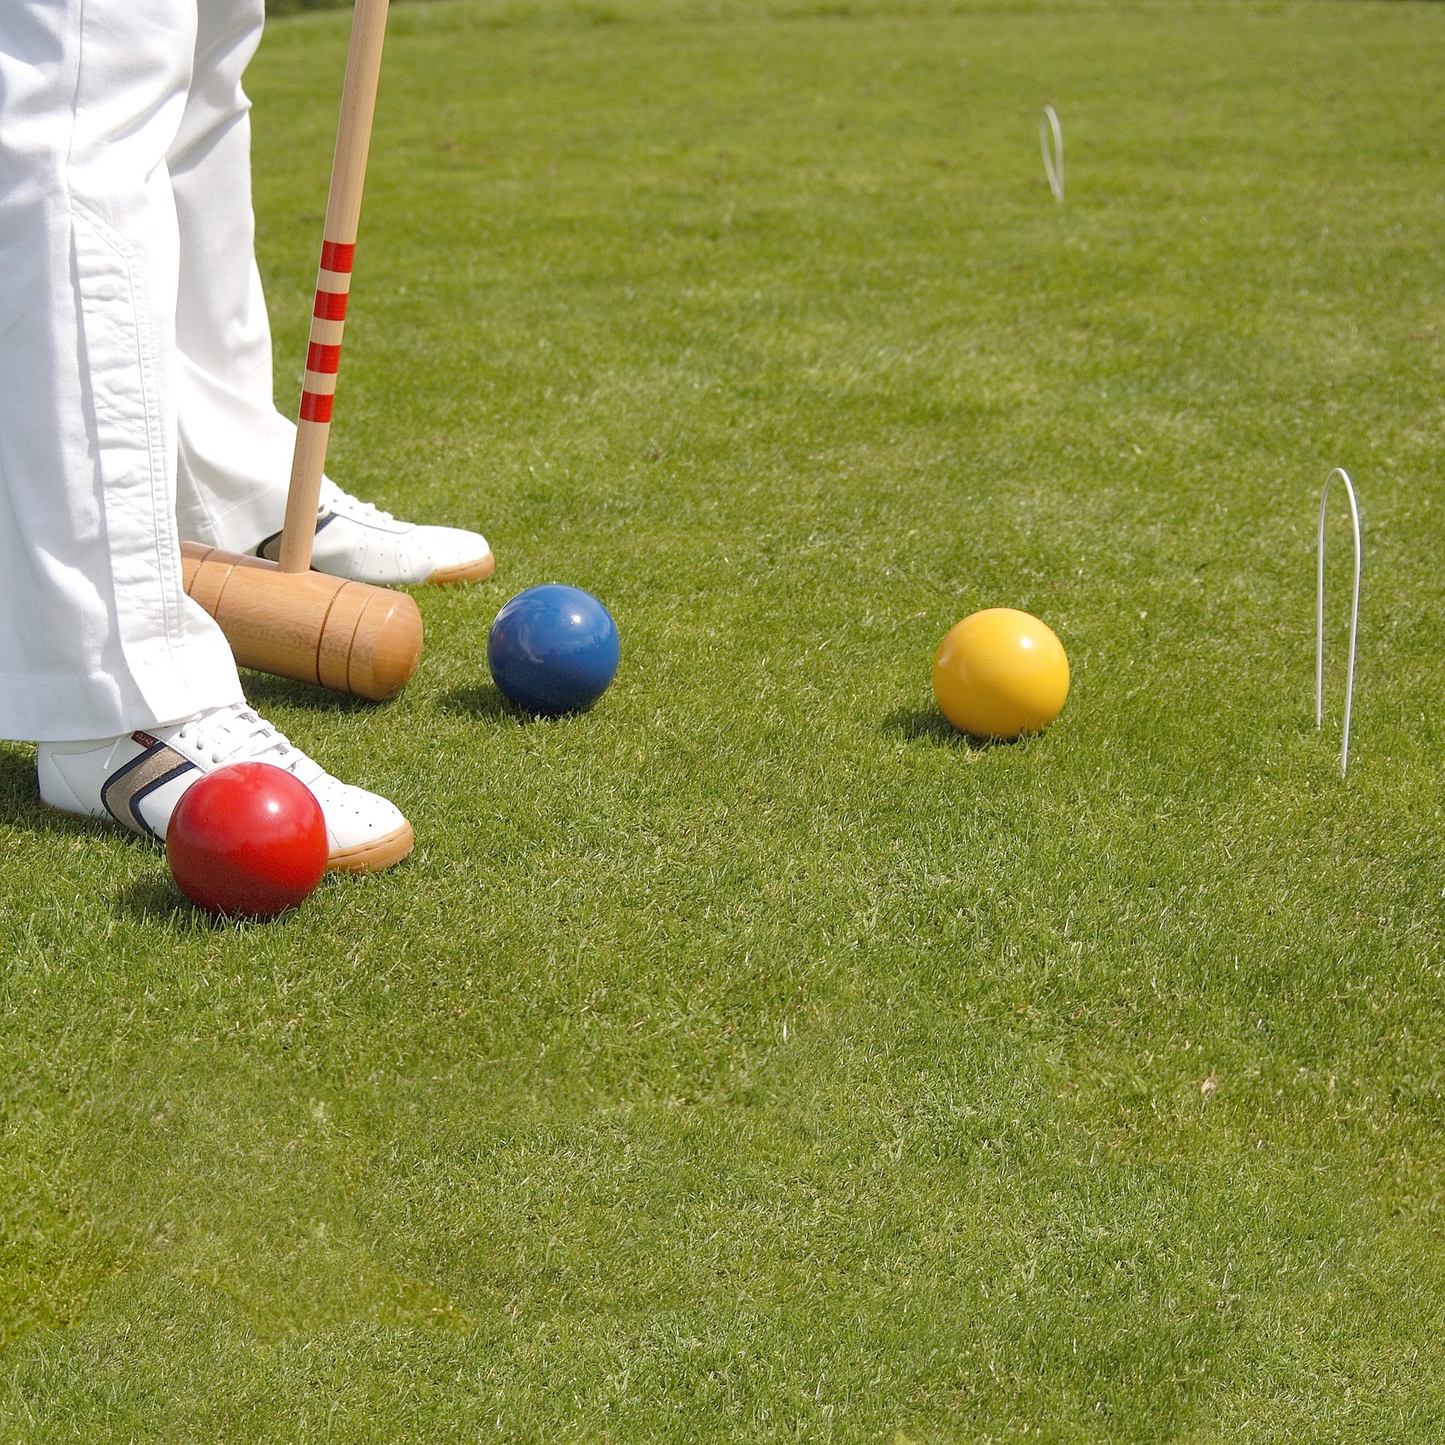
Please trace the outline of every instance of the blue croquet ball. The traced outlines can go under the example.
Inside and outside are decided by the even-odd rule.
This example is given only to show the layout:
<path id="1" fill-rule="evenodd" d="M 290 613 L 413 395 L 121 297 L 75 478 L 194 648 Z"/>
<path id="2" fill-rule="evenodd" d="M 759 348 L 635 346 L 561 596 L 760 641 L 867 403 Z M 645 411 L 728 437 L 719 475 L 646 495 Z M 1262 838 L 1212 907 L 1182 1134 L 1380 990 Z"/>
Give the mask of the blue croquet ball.
<path id="1" fill-rule="evenodd" d="M 619 634 L 607 607 L 586 591 L 559 583 L 530 587 L 505 603 L 494 621 L 488 638 L 488 664 L 496 685 L 511 701 L 530 712 L 551 714 L 587 709 L 611 683 L 619 663 Z"/>

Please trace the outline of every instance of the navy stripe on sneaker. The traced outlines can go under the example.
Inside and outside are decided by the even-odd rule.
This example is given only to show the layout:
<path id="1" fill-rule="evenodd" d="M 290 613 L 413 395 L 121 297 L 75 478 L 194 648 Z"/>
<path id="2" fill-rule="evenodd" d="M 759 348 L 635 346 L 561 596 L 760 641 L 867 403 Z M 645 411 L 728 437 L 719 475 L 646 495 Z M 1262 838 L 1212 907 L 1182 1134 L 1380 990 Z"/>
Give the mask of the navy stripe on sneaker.
<path id="1" fill-rule="evenodd" d="M 252 552 L 256 557 L 279 563 L 280 547 L 283 533 L 279 531 L 264 539 Z M 334 520 L 337 514 L 324 510 L 318 516 L 314 532 L 318 533 Z"/>
<path id="2" fill-rule="evenodd" d="M 190 771 L 200 770 L 176 750 L 143 732 L 131 736 L 147 749 L 108 778 L 101 790 L 101 801 L 112 817 L 129 830 L 162 842 L 161 837 L 147 822 L 138 809 L 142 801 L 154 791 Z"/>

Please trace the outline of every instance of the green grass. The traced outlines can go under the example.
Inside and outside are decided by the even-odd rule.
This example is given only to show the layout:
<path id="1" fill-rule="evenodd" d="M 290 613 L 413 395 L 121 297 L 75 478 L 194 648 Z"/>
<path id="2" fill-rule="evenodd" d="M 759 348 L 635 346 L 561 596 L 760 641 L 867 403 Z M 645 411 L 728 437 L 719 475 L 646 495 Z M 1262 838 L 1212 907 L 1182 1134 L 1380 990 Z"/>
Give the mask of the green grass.
<path id="1" fill-rule="evenodd" d="M 257 703 L 335 772 L 395 797 L 417 824 L 419 851 L 393 875 L 326 883 L 307 906 L 272 926 L 216 926 L 179 904 L 157 853 L 38 809 L 29 749 L 0 748 L 0 1439 L 218 1440 L 1423 1442 L 1445 1436 L 1442 973 L 1445 329 L 1445 8 L 1420 4 L 717 4 L 502 0 L 399 8 L 393 18 L 332 460 L 344 483 L 410 517 L 481 525 L 501 558 L 491 585 L 421 593 L 429 654 L 405 695 L 376 709 L 255 677 Z M 260 251 L 276 326 L 282 406 L 294 406 L 346 29 L 334 13 L 275 23 L 253 68 Z M 973 608 L 1004 603 L 1043 615 L 1071 651 L 1074 690 L 1059 723 L 1033 742 L 973 750 L 932 711 L 928 662 L 945 628 Z M 506 595 L 552 578 L 595 590 L 620 621 L 623 671 L 593 714 L 531 724 L 505 709 L 485 674 L 485 629 Z M 1364 504 L 1366 568 L 1353 764 L 1338 778 L 1340 665 L 1324 734 L 1312 729 L 1313 526 L 1320 485 L 1331 465 L 1350 467 Z M 1035 128 L 1051 99 L 1067 134 L 1068 205 L 1049 198 Z M 1331 644 L 1342 661 L 1342 565 Z"/>

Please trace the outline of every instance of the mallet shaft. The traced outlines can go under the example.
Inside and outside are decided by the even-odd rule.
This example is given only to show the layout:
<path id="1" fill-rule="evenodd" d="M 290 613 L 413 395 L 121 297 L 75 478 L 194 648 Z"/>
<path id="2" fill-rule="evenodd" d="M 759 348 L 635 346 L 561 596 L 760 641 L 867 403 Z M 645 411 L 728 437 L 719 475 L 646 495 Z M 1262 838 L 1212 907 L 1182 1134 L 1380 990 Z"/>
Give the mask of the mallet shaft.
<path id="1" fill-rule="evenodd" d="M 389 0 L 356 0 L 336 143 L 291 476 L 279 557 L 282 572 L 305 573 L 310 566 L 350 282 L 376 99 Z"/>

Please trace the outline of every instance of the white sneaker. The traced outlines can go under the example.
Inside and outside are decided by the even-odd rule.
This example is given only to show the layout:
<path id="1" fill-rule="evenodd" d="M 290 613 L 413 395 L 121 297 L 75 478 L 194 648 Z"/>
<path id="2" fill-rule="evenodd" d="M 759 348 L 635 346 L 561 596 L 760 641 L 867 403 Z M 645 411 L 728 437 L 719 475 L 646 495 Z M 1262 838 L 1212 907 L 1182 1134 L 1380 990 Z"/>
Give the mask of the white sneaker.
<path id="1" fill-rule="evenodd" d="M 41 800 L 51 807 L 84 816 L 112 819 L 132 832 L 158 840 L 163 840 L 172 812 L 183 793 L 197 780 L 225 764 L 259 760 L 281 767 L 306 784 L 321 805 L 330 842 L 327 868 L 366 873 L 394 865 L 413 849 L 413 827 L 392 803 L 370 792 L 339 782 L 243 703 L 210 710 L 186 723 L 99 740 L 39 744 L 38 773 Z"/>
<path id="2" fill-rule="evenodd" d="M 478 533 L 455 528 L 401 522 L 385 512 L 346 493 L 328 478 L 323 480 L 311 566 L 320 572 L 378 585 L 429 583 L 441 584 L 490 578 L 496 562 L 486 539 Z M 256 545 L 254 555 L 279 561 L 280 532 Z"/>

